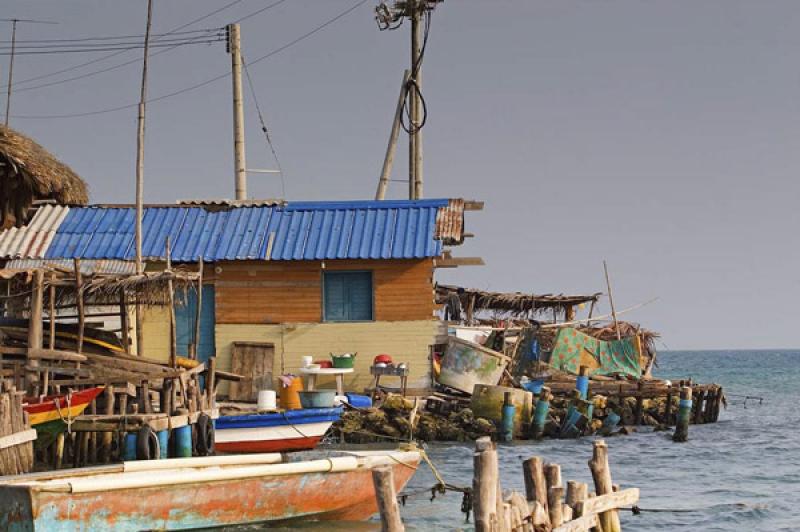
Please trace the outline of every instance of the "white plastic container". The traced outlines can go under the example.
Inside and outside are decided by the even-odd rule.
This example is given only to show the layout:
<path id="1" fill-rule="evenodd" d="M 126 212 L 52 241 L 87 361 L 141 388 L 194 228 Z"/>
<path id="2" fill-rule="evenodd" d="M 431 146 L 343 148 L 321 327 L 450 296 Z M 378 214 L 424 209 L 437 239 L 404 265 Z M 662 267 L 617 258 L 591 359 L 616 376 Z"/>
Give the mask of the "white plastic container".
<path id="1" fill-rule="evenodd" d="M 343 395 L 336 395 L 334 401 L 334 406 L 340 406 L 343 404 L 348 403 L 348 399 L 347 396 Z"/>
<path id="2" fill-rule="evenodd" d="M 313 356 L 303 356 L 302 359 L 303 363 L 303 367 L 307 367 L 313 363 Z"/>
<path id="3" fill-rule="evenodd" d="M 277 409 L 276 392 L 273 390 L 262 390 L 258 392 L 257 403 L 257 409 L 260 411 L 268 411 Z"/>

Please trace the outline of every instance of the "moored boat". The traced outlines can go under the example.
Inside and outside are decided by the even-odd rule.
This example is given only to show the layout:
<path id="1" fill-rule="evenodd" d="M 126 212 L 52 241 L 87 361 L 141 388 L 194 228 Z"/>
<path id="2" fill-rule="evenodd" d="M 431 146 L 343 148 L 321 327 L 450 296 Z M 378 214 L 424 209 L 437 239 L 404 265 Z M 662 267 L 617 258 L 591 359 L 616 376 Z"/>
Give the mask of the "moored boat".
<path id="1" fill-rule="evenodd" d="M 216 420 L 215 447 L 218 452 L 234 453 L 285 452 L 312 449 L 316 446 L 333 423 L 341 418 L 342 407 L 291 410 L 259 414 L 223 416 Z"/>
<path id="2" fill-rule="evenodd" d="M 104 387 L 95 387 L 84 390 L 59 395 L 47 396 L 40 398 L 27 399 L 23 406 L 24 411 L 28 414 L 30 426 L 37 430 L 37 441 L 45 445 L 66 428 L 67 421 L 82 414 L 91 402 L 103 391 Z"/>
<path id="3" fill-rule="evenodd" d="M 280 453 L 272 453 L 128 462 L 122 464 L 0 478 L 0 529 L 10 531 L 46 531 L 176 529 L 216 527 L 298 519 L 309 520 L 364 520 L 378 510 L 370 471 L 377 467 L 392 467 L 395 486 L 398 492 L 405 486 L 419 465 L 421 454 L 418 450 L 343 453 L 323 458 L 284 462 Z"/>

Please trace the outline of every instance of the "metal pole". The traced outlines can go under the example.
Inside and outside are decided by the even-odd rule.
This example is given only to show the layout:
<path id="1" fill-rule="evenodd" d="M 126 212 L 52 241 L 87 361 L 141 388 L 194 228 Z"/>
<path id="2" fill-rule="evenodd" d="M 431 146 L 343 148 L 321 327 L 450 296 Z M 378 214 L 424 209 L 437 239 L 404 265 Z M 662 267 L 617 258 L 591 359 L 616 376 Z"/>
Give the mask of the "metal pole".
<path id="1" fill-rule="evenodd" d="M 410 70 L 405 70 L 400 93 L 392 126 L 390 137 L 385 156 L 375 200 L 384 200 L 387 189 L 395 155 L 397 142 L 399 135 L 402 117 L 403 108 L 407 93 L 407 87 L 410 76 Z"/>
<path id="2" fill-rule="evenodd" d="M 416 87 L 410 90 L 408 106 L 410 112 L 409 137 L 409 161 L 408 165 L 409 175 L 409 199 L 416 199 L 417 169 L 418 131 L 417 91 Z M 412 0 L 410 9 L 411 29 L 411 81 L 416 84 L 419 73 L 417 68 L 420 49 L 420 35 L 419 12 L 416 6 L 416 2 Z"/>
<path id="3" fill-rule="evenodd" d="M 5 120 L 5 126 L 8 126 L 10 111 L 10 105 L 12 89 L 13 72 L 15 53 L 16 29 L 18 20 L 14 19 L 12 22 L 12 35 L 11 52 L 9 66 L 6 107 Z"/>
<path id="4" fill-rule="evenodd" d="M 234 156 L 235 170 L 235 200 L 247 200 L 247 183 L 245 149 L 244 122 L 242 76 L 242 66 L 240 32 L 240 24 L 230 24 L 228 28 L 229 34 L 229 50 L 232 60 L 233 108 Z"/>
<path id="5" fill-rule="evenodd" d="M 147 16 L 140 98 L 138 110 L 137 152 L 136 169 L 136 212 L 135 235 L 135 262 L 137 274 L 143 274 L 142 253 L 142 228 L 144 181 L 144 145 L 145 123 L 145 113 L 149 40 L 152 23 L 152 16 L 153 0 L 148 0 Z M 135 312 L 137 335 L 137 354 L 143 357 L 142 307 L 137 297 Z"/>

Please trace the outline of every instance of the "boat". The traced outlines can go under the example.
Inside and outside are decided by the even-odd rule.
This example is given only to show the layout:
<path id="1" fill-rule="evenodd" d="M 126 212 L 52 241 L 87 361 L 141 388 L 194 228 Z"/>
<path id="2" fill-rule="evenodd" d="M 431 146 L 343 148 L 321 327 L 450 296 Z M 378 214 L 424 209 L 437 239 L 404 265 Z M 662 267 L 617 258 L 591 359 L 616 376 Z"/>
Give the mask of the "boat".
<path id="1" fill-rule="evenodd" d="M 419 449 L 328 453 L 287 462 L 280 453 L 270 453 L 125 462 L 120 464 L 7 477 L 0 477 L 0 529 L 11 532 L 114 530 L 118 532 L 146 530 L 167 530 L 238 526 L 260 523 L 317 520 L 337 520 L 354 521 L 367 519 L 377 511 L 372 475 L 372 469 L 385 466 L 392 467 L 395 488 L 399 493 L 418 468 L 421 457 Z"/>
<path id="2" fill-rule="evenodd" d="M 253 453 L 294 451 L 314 449 L 332 424 L 340 419 L 343 409 L 342 407 L 325 408 L 299 409 L 258 414 L 223 416 L 216 420 L 215 429 L 215 447 L 218 452 L 229 453 Z"/>
<path id="3" fill-rule="evenodd" d="M 23 409 L 28 415 L 29 423 L 37 432 L 37 445 L 45 445 L 53 440 L 57 434 L 66 429 L 67 421 L 82 414 L 91 402 L 104 390 L 102 386 L 64 394 L 47 396 L 39 398 L 27 398 L 23 405 Z"/>

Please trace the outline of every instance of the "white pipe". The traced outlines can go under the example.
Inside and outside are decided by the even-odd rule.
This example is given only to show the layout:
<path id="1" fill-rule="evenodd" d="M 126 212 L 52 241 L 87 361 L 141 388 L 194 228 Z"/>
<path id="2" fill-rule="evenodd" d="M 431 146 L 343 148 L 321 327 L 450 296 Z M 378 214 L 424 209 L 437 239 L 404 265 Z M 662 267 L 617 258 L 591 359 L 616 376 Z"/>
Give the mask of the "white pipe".
<path id="1" fill-rule="evenodd" d="M 155 460 L 129 461 L 123 463 L 123 468 L 124 472 L 131 472 L 198 467 L 242 465 L 263 464 L 273 464 L 282 462 L 282 455 L 279 453 L 262 453 L 258 454 L 238 455 L 184 458 L 178 458 Z"/>
<path id="2" fill-rule="evenodd" d="M 235 480 L 258 477 L 351 471 L 359 468 L 359 460 L 355 457 L 336 457 L 334 458 L 301 462 L 200 470 L 165 470 L 157 472 L 141 472 L 149 474 L 133 474 L 111 475 L 106 479 L 96 477 L 78 478 L 67 482 L 72 493 L 85 493 L 125 489 L 138 489 L 154 487 L 202 483 L 209 482 Z M 48 491 L 49 485 L 39 486 L 40 491 Z M 51 487 L 57 488 L 59 484 L 63 486 L 63 481 Z"/>

